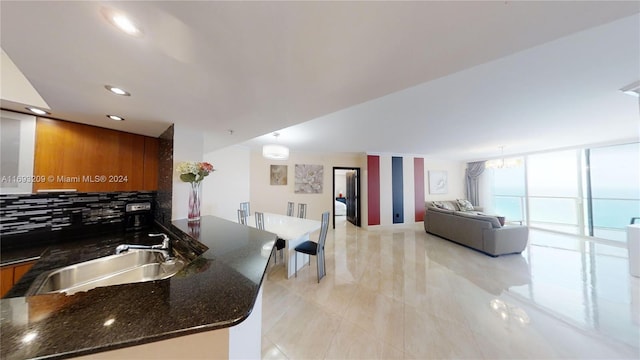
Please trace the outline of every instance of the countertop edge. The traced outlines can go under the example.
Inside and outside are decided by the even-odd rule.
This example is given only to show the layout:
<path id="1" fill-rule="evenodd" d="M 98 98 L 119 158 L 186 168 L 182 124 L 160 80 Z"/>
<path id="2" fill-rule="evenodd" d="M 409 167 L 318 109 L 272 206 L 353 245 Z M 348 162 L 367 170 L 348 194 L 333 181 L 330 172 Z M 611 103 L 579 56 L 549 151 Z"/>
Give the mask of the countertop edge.
<path id="1" fill-rule="evenodd" d="M 245 321 L 252 314 L 270 262 L 267 262 L 264 269 L 258 286 L 251 305 L 246 313 L 236 319 L 215 324 L 203 325 L 195 327 L 178 330 L 156 335 L 147 336 L 114 344 L 111 344 L 89 349 L 83 349 L 62 354 L 51 355 L 53 357 L 45 357 L 42 359 L 63 359 L 72 356 L 74 357 L 114 350 L 166 340 L 203 332 L 219 330 L 236 326 Z M 183 231 L 176 226 L 172 226 L 168 229 L 161 225 L 159 225 L 176 238 L 184 239 L 185 236 L 203 246 L 199 241 Z"/>
<path id="2" fill-rule="evenodd" d="M 236 326 L 248 319 L 253 313 L 269 267 L 269 262 L 267 259 L 262 267 L 254 268 L 254 273 L 260 277 L 255 276 L 253 282 L 256 286 L 250 293 L 246 294 L 247 303 L 239 310 L 235 317 L 216 322 L 177 329 L 145 335 L 107 344 L 98 344 L 92 347 L 78 347 L 74 349 L 68 349 L 62 352 L 38 355 L 32 357 L 38 359 L 62 359 L 93 354 L 153 343 L 154 342 L 176 338 L 204 332 L 219 330 Z M 180 229 L 178 226 L 170 226 L 170 229 L 164 226 L 158 226 L 171 235 L 174 239 L 186 241 L 190 244 L 190 250 L 196 250 L 192 254 L 198 257 L 209 249 L 203 242 Z M 276 240 L 276 235 L 271 233 L 267 233 L 271 236 Z M 216 218 L 218 222 L 225 219 Z M 212 245 L 207 241 L 207 245 Z M 22 260 L 18 262 L 26 262 Z"/>
<path id="3" fill-rule="evenodd" d="M 174 331 L 156 335 L 147 336 L 112 344 L 91 348 L 80 349 L 71 351 L 34 358 L 35 359 L 64 359 L 95 354 L 142 345 L 153 343 L 159 341 L 167 340 L 199 333 L 224 329 L 229 328 L 238 324 L 248 318 L 249 315 L 242 317 L 240 321 L 235 320 L 231 323 L 223 323 L 212 325 L 204 325 L 196 327 Z"/>

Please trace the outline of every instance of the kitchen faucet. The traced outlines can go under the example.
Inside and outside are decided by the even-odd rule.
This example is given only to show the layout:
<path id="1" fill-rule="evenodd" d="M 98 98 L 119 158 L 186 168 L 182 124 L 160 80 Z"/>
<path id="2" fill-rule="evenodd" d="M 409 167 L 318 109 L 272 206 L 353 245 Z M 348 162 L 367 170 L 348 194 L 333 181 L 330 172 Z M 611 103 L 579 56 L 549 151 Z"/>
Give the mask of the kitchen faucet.
<path id="1" fill-rule="evenodd" d="M 173 260 L 173 257 L 171 243 L 169 238 L 166 234 L 162 233 L 156 234 L 148 234 L 149 237 L 157 237 L 162 236 L 163 240 L 161 244 L 155 245 L 147 245 L 125 244 L 121 244 L 116 247 L 115 254 L 120 254 L 129 250 L 160 250 L 163 254 L 166 261 Z"/>

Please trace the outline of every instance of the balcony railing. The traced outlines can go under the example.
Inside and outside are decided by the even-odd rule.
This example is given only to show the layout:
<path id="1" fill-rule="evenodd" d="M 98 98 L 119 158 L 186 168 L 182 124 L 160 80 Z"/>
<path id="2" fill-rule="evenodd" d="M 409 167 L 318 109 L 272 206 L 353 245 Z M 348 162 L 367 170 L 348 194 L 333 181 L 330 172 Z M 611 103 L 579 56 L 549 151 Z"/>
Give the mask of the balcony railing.
<path id="1" fill-rule="evenodd" d="M 586 199 L 573 197 L 529 196 L 527 201 L 527 197 L 523 196 L 503 195 L 494 195 L 494 201 L 495 211 L 501 215 L 505 216 L 508 222 L 520 222 L 538 228 L 581 235 L 589 235 L 589 218 Z M 640 200 L 634 199 L 606 198 L 592 198 L 592 224 L 594 237 L 623 242 L 626 241 L 625 230 L 631 218 L 635 216 L 640 216 Z"/>

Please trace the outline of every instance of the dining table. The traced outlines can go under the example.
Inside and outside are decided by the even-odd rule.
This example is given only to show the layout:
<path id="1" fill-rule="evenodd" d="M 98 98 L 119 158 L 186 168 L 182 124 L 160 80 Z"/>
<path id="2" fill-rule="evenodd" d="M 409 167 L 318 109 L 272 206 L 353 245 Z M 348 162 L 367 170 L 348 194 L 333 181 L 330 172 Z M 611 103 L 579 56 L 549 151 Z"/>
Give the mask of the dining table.
<path id="1" fill-rule="evenodd" d="M 264 230 L 275 234 L 281 239 L 285 240 L 284 256 L 287 278 L 294 276 L 295 272 L 309 262 L 309 256 L 295 251 L 295 247 L 304 242 L 310 240 L 310 235 L 321 228 L 321 221 L 278 214 L 264 212 Z M 247 226 L 256 227 L 255 214 L 247 217 Z M 298 257 L 297 262 L 299 268 L 295 269 L 296 259 L 296 255 Z"/>

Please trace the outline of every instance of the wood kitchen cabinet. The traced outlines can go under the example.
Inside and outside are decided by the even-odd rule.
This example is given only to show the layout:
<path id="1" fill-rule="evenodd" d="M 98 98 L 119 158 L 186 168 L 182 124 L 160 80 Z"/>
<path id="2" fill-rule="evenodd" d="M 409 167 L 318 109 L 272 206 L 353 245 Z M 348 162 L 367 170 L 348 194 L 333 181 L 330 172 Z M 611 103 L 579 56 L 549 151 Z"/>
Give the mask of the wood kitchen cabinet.
<path id="1" fill-rule="evenodd" d="M 8 266 L 0 268 L 0 297 L 2 297 L 10 290 L 14 283 L 13 277 L 14 275 L 14 270 L 12 266 Z"/>
<path id="2" fill-rule="evenodd" d="M 143 177 L 144 181 L 142 190 L 157 190 L 158 186 L 159 154 L 159 141 L 157 138 L 145 137 L 144 142 L 144 170 Z"/>
<path id="3" fill-rule="evenodd" d="M 75 189 L 81 192 L 95 192 L 157 190 L 158 168 L 158 139 L 150 137 L 65 121 L 42 118 L 38 118 L 36 124 L 34 175 L 33 191 L 51 189 Z"/>
<path id="4" fill-rule="evenodd" d="M 4 266 L 0 268 L 0 297 L 3 297 L 20 279 L 35 263 L 35 260 L 30 262 L 22 263 L 16 265 L 12 265 Z"/>

